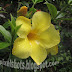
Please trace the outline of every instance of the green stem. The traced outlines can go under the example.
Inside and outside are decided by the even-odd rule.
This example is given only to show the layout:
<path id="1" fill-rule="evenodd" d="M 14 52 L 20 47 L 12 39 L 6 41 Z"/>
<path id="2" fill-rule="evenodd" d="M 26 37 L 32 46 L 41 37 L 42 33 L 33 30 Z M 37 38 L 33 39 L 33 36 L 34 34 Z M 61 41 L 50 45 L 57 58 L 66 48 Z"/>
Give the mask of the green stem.
<path id="1" fill-rule="evenodd" d="M 34 5 L 33 3 L 32 8 L 34 8 L 35 4 Z"/>

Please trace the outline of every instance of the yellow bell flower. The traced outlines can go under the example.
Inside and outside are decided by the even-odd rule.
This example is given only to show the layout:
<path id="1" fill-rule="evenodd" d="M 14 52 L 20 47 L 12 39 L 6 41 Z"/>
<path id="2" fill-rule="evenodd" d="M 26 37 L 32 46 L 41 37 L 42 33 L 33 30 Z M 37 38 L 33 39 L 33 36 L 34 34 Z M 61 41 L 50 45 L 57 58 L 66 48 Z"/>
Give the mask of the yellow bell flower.
<path id="1" fill-rule="evenodd" d="M 28 9 L 26 6 L 22 6 L 17 12 L 17 15 L 20 16 L 26 16 L 27 12 L 27 8 Z"/>
<path id="2" fill-rule="evenodd" d="M 41 11 L 39 11 L 35 13 L 32 18 L 32 25 L 31 23 L 31 19 L 29 19 L 23 16 L 19 16 L 16 20 L 16 26 L 22 25 L 21 26 L 19 30 L 18 30 L 17 34 L 19 37 L 15 40 L 14 45 L 12 50 L 12 54 L 20 58 L 25 59 L 29 57 L 30 55 L 31 57 L 37 64 L 38 65 L 39 65 L 46 59 L 47 55 L 47 54 L 51 53 L 52 55 L 56 55 L 58 53 L 58 49 L 57 45 L 59 44 L 60 40 L 60 36 L 58 32 L 55 28 L 53 24 L 51 24 L 51 18 L 49 14 L 45 12 Z"/>

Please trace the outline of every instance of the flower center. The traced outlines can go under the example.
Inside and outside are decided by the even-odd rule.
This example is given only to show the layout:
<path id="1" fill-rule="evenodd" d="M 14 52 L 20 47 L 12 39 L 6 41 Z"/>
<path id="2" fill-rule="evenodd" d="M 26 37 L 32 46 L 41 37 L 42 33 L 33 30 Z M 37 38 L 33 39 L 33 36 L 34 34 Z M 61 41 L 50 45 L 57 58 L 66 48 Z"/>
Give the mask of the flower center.
<path id="1" fill-rule="evenodd" d="M 38 39 L 38 35 L 33 31 L 31 31 L 27 36 L 29 40 L 34 40 Z"/>

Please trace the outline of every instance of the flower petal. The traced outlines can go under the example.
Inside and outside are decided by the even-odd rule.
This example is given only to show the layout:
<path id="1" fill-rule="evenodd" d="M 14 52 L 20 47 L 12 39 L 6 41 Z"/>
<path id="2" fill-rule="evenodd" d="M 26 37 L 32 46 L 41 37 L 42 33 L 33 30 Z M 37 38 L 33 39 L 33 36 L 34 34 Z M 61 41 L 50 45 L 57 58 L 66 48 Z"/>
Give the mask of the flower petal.
<path id="1" fill-rule="evenodd" d="M 51 24 L 51 25 L 47 30 L 40 34 L 40 40 L 38 41 L 40 41 L 43 46 L 44 44 L 44 47 L 49 48 L 50 48 L 58 44 L 59 44 L 60 40 L 60 36 L 56 29 L 55 28 L 53 24 Z"/>
<path id="2" fill-rule="evenodd" d="M 33 60 L 38 64 L 36 65 L 39 65 L 44 61 L 47 56 L 47 52 L 45 48 L 42 47 L 37 43 L 33 41 L 34 42 L 31 42 L 32 49 L 31 56 Z"/>
<path id="3" fill-rule="evenodd" d="M 58 45 L 55 46 L 51 48 L 47 49 L 47 52 L 48 54 L 51 53 L 51 55 L 56 55 L 58 52 Z"/>
<path id="4" fill-rule="evenodd" d="M 31 49 L 30 44 L 27 38 L 25 39 L 19 38 L 19 37 L 15 40 L 14 45 L 12 50 L 12 54 L 20 58 L 25 59 L 23 58 L 27 58 L 31 55 L 30 54 Z"/>
<path id="5" fill-rule="evenodd" d="M 44 31 L 50 27 L 51 22 L 51 18 L 49 14 L 45 12 L 39 11 L 35 13 L 32 18 L 32 28 L 36 30 L 40 33 L 40 32 Z"/>
<path id="6" fill-rule="evenodd" d="M 58 52 L 58 45 L 55 46 L 51 48 L 51 53 L 50 51 L 51 55 L 56 55 Z"/>
<path id="7" fill-rule="evenodd" d="M 25 38 L 27 36 L 31 29 L 31 20 L 25 17 L 21 16 L 19 16 L 16 20 L 16 26 L 22 25 L 21 26 L 17 33 L 20 38 Z"/>

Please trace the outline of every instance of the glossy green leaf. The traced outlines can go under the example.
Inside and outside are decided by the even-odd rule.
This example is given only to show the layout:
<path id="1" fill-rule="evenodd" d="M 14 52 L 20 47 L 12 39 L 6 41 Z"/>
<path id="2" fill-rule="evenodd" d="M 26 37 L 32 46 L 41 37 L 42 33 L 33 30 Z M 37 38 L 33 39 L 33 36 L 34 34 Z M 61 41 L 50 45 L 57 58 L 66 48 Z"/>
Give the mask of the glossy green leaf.
<path id="1" fill-rule="evenodd" d="M 14 16 L 13 18 L 12 14 L 10 14 L 11 18 L 11 22 L 9 19 L 8 21 L 10 25 L 11 29 L 11 33 L 13 34 L 16 26 L 16 22 Z"/>
<path id="2" fill-rule="evenodd" d="M 11 17 L 11 21 L 14 26 L 16 26 L 16 22 L 14 16 L 13 18 L 12 14 L 10 14 Z"/>
<path id="3" fill-rule="evenodd" d="M 43 0 L 35 0 L 35 3 L 39 3 L 44 1 Z"/>
<path id="4" fill-rule="evenodd" d="M 64 17 L 66 14 L 64 13 L 62 13 L 56 17 L 56 19 Z M 57 15 L 59 12 L 61 11 L 57 11 Z"/>
<path id="5" fill-rule="evenodd" d="M 11 42 L 12 37 L 11 36 L 10 32 L 5 29 L 1 24 L 0 26 L 0 33 L 2 33 L 2 34 L 7 41 L 10 42 Z"/>
<path id="6" fill-rule="evenodd" d="M 9 22 L 11 29 L 12 34 L 13 33 L 15 28 L 11 21 L 9 20 L 7 21 Z"/>
<path id="7" fill-rule="evenodd" d="M 72 0 L 69 0 L 68 3 L 69 4 L 71 4 L 72 6 Z"/>
<path id="8" fill-rule="evenodd" d="M 16 27 L 15 32 L 16 34 L 17 32 L 21 26 L 22 25 L 20 25 Z"/>
<path id="9" fill-rule="evenodd" d="M 42 0 L 33 0 L 32 1 L 34 4 L 39 3 L 44 1 Z"/>
<path id="10" fill-rule="evenodd" d="M 8 28 L 10 25 L 8 21 L 4 23 L 3 26 L 4 28 Z"/>
<path id="11" fill-rule="evenodd" d="M 50 12 L 52 18 L 55 18 L 57 14 L 57 8 L 52 4 L 47 2 L 43 3 L 46 4 Z"/>
<path id="12" fill-rule="evenodd" d="M 0 13 L 8 13 L 4 11 L 0 11 Z"/>
<path id="13" fill-rule="evenodd" d="M 22 25 L 20 25 L 16 27 L 15 30 L 15 34 L 13 38 L 13 42 L 17 37 L 17 32 L 21 26 Z"/>
<path id="14" fill-rule="evenodd" d="M 0 49 L 3 49 L 11 45 L 9 44 L 11 43 L 4 42 L 0 42 Z"/>
<path id="15" fill-rule="evenodd" d="M 72 18 L 59 18 L 55 20 L 65 20 L 68 21 L 66 20 L 72 21 Z"/>

